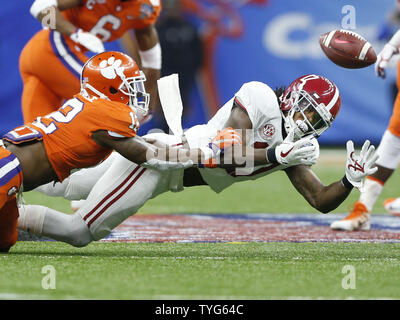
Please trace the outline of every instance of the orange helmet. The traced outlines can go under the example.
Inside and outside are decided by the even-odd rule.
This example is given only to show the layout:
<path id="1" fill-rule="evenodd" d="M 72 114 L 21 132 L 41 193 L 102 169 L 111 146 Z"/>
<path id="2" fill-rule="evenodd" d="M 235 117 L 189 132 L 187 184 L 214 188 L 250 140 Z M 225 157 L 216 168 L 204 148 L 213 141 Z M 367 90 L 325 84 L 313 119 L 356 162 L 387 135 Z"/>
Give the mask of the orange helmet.
<path id="1" fill-rule="evenodd" d="M 96 55 L 89 59 L 83 67 L 80 80 L 81 84 L 81 90 L 84 95 L 91 97 L 95 96 L 104 99 L 124 103 L 134 108 L 140 109 L 146 113 L 148 112 L 149 96 L 145 89 L 145 84 L 146 78 L 144 74 L 139 68 L 136 62 L 130 57 L 124 53 L 113 51 L 108 51 Z"/>

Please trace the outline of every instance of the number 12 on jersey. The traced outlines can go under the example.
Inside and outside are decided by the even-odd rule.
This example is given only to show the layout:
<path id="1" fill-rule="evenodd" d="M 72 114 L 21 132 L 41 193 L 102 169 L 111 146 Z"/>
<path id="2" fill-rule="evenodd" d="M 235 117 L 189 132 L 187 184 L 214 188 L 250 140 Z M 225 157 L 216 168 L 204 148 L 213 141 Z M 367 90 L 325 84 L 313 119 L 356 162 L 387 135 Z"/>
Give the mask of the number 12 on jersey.
<path id="1" fill-rule="evenodd" d="M 43 117 L 39 117 L 32 123 L 41 129 L 47 134 L 50 134 L 54 132 L 58 129 L 57 123 L 68 123 L 74 119 L 76 115 L 80 113 L 83 110 L 84 104 L 83 102 L 76 98 L 74 98 L 65 102 L 65 103 L 59 110 L 52 113 Z"/>

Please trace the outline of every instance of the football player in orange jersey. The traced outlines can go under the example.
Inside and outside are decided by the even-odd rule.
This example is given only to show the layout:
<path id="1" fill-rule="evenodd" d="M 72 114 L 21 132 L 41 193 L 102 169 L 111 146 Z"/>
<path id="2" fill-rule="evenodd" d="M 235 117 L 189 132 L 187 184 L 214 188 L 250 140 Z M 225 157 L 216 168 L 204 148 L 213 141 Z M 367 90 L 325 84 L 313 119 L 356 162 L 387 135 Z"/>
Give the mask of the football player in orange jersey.
<path id="1" fill-rule="evenodd" d="M 81 69 L 88 57 L 84 54 L 88 51 L 99 53 L 104 51 L 103 43 L 122 38 L 133 47 L 132 42 L 137 43 L 138 55 L 128 52 L 138 62 L 147 78 L 146 89 L 150 94 L 152 103 L 156 102 L 157 94 L 156 80 L 160 77 L 161 61 L 161 51 L 156 30 L 154 24 L 161 11 L 161 0 L 35 0 L 31 7 L 31 14 L 40 21 L 54 21 L 53 25 L 48 22 L 49 27 L 54 29 L 44 29 L 35 34 L 23 49 L 20 58 L 20 71 L 23 82 L 22 107 L 24 122 L 31 122 L 38 116 L 45 115 L 56 110 L 67 99 L 80 91 L 79 77 Z M 138 114 L 139 121 L 143 123 L 145 115 Z M 137 40 L 132 40 L 132 29 Z"/>
<path id="2" fill-rule="evenodd" d="M 43 117 L 38 117 L 35 121 L 16 128 L 3 136 L 4 147 L 0 147 L 0 251 L 7 251 L 17 240 L 17 227 L 18 211 L 16 194 L 23 189 L 27 191 L 52 181 L 62 181 L 69 176 L 72 169 L 90 167 L 101 162 L 114 150 L 137 164 L 163 171 L 187 167 L 213 157 L 219 152 L 218 147 L 188 150 L 180 148 L 159 148 L 135 135 L 139 126 L 136 116 L 137 110 L 146 109 L 149 102 L 149 96 L 144 87 L 145 76 L 133 59 L 126 55 L 118 52 L 104 52 L 89 59 L 82 70 L 81 81 L 81 93 L 68 100 L 60 109 Z"/>

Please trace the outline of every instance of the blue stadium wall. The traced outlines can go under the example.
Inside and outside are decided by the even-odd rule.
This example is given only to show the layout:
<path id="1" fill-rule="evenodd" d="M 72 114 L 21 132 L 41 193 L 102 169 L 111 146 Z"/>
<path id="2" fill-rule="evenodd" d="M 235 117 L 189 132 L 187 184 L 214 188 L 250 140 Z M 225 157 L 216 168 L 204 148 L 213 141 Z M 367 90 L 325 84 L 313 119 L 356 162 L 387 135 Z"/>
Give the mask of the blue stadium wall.
<path id="1" fill-rule="evenodd" d="M 356 9 L 356 31 L 368 39 L 378 53 L 385 42 L 382 32 L 389 11 L 398 3 L 393 0 L 328 0 L 269 0 L 266 5 L 237 5 L 236 9 L 242 19 L 243 33 L 239 38 L 220 38 L 215 49 L 214 62 L 216 85 L 221 102 L 228 100 L 240 87 L 243 82 L 255 80 L 262 81 L 273 87 L 289 84 L 292 80 L 304 74 L 314 73 L 323 75 L 334 81 L 339 87 L 342 97 L 342 107 L 334 126 L 320 138 L 321 145 L 342 145 L 349 139 L 353 139 L 358 145 L 366 138 L 377 144 L 386 127 L 390 117 L 392 108 L 392 85 L 395 80 L 395 66 L 390 70 L 386 81 L 375 77 L 373 65 L 367 68 L 353 70 L 337 67 L 324 56 L 318 44 L 319 35 L 327 31 L 341 27 L 343 17 L 342 8 L 350 4 Z M 29 8 L 32 1 L 22 0 L 2 1 L 0 12 L 0 74 L 1 78 L 0 95 L 0 135 L 22 123 L 21 107 L 20 106 L 22 87 L 18 66 L 19 55 L 26 42 L 42 27 L 29 13 Z M 206 121 L 209 115 L 209 111 L 202 98 L 201 89 L 196 89 L 193 94 L 193 109 L 189 118 L 184 121 L 184 128 Z M 106 45 L 106 49 L 119 49 L 119 43 L 112 43 Z M 142 133 L 151 128 L 151 123 L 142 129 Z M 201 29 L 201 22 L 195 21 Z M 386 27 L 386 33 L 391 34 Z"/>

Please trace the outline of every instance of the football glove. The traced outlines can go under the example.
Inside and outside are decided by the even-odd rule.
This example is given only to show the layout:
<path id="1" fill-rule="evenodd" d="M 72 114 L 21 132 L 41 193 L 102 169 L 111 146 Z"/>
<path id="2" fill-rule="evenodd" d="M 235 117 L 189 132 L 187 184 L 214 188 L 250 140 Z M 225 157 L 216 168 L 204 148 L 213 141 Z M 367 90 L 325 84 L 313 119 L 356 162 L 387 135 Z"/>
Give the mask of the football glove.
<path id="1" fill-rule="evenodd" d="M 92 34 L 88 32 L 86 32 L 81 29 L 77 29 L 75 32 L 70 35 L 70 38 L 76 43 L 81 45 L 86 48 L 90 51 L 96 53 L 101 53 L 105 51 L 105 49 L 103 43 L 99 38 Z"/>
<path id="2" fill-rule="evenodd" d="M 210 144 L 212 144 L 211 148 L 219 155 L 226 148 L 231 147 L 234 145 L 238 145 L 242 144 L 242 142 L 241 135 L 231 127 L 227 127 L 227 128 L 218 131 L 217 135 L 213 138 L 211 140 Z"/>
<path id="3" fill-rule="evenodd" d="M 317 141 L 315 137 L 311 135 L 302 138 L 294 142 L 294 130 L 291 130 L 288 135 L 281 144 L 274 148 L 267 149 L 267 159 L 272 163 L 277 163 L 292 166 L 301 164 L 310 166 L 315 164 L 319 156 L 319 146 Z"/>
<path id="4" fill-rule="evenodd" d="M 231 147 L 235 145 L 241 145 L 242 143 L 241 135 L 231 127 L 226 128 L 218 131 L 217 135 L 213 138 L 209 144 L 207 149 L 209 149 L 213 152 L 207 152 L 202 148 L 205 155 L 205 161 L 198 166 L 202 167 L 213 168 L 217 167 L 216 157 L 223 155 L 224 149 Z"/>
<path id="5" fill-rule="evenodd" d="M 385 70 L 389 62 L 393 55 L 399 52 L 399 49 L 393 45 L 389 43 L 387 43 L 378 55 L 375 64 L 375 72 L 377 76 L 382 78 L 385 79 L 386 75 Z"/>
<path id="6" fill-rule="evenodd" d="M 371 145 L 369 140 L 366 140 L 363 145 L 359 155 L 355 154 L 353 141 L 349 140 L 346 144 L 347 153 L 346 170 L 346 177 L 349 182 L 355 187 L 362 191 L 363 184 L 363 180 L 366 176 L 374 174 L 378 169 L 376 166 L 374 166 L 379 156 L 375 151 L 375 147 Z"/>

